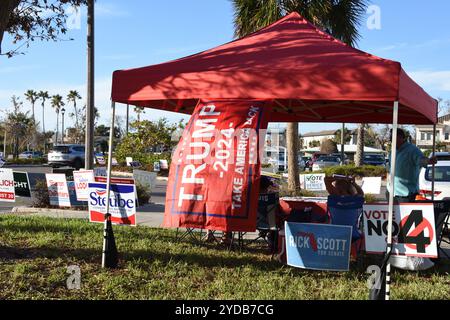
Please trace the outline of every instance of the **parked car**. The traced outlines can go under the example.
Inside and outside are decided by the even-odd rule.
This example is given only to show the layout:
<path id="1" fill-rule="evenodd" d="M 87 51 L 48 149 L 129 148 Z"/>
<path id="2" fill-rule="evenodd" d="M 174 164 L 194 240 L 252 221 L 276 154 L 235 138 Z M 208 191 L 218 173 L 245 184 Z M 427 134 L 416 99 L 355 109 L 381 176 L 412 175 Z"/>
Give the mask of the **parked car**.
<path id="1" fill-rule="evenodd" d="M 302 159 L 303 160 L 305 164 L 304 168 L 305 172 L 308 168 L 308 170 L 312 170 L 312 162 L 311 160 L 312 158 L 308 156 L 303 156 Z"/>
<path id="2" fill-rule="evenodd" d="M 344 164 L 346 165 L 350 164 L 350 160 L 346 154 L 344 152 Z M 340 152 L 338 153 L 334 153 L 330 154 L 330 156 L 334 156 L 337 157 L 341 159 L 342 158 L 342 154 Z"/>
<path id="3" fill-rule="evenodd" d="M 288 163 L 287 158 L 285 161 L 285 154 L 284 152 L 280 152 L 279 154 L 278 152 L 278 159 L 269 159 L 269 163 L 273 165 L 279 171 L 286 171 L 288 166 Z M 298 163 L 299 169 L 300 171 L 304 171 L 306 166 L 305 162 L 301 156 L 299 156 L 298 159 Z"/>
<path id="4" fill-rule="evenodd" d="M 26 151 L 19 154 L 19 159 L 34 159 L 41 158 L 43 157 L 43 153 L 39 151 Z"/>
<path id="5" fill-rule="evenodd" d="M 327 167 L 336 166 L 340 165 L 341 160 L 339 157 L 331 156 L 323 156 L 321 157 L 320 157 L 314 162 L 312 167 L 312 171 L 318 171 L 322 170 Z"/>
<path id="6" fill-rule="evenodd" d="M 450 161 L 438 161 L 435 166 L 435 173 L 434 196 L 434 200 L 450 200 Z M 425 168 L 422 168 L 419 177 L 419 183 L 420 195 L 428 199 L 431 199 L 432 193 L 432 166 L 430 165 Z"/>
<path id="7" fill-rule="evenodd" d="M 437 159 L 437 161 L 450 161 L 450 152 L 436 152 L 435 155 Z M 433 153 L 432 152 L 429 156 L 430 158 L 433 157 Z"/>
<path id="8" fill-rule="evenodd" d="M 52 150 L 48 154 L 48 164 L 53 167 L 71 166 L 77 169 L 77 170 L 83 167 L 85 162 L 85 145 L 80 145 L 71 144 L 69 145 L 60 145 L 54 146 Z"/>
<path id="9" fill-rule="evenodd" d="M 268 161 L 268 163 L 272 165 L 275 169 L 276 172 L 281 171 L 285 171 L 287 164 L 284 158 L 284 152 L 279 152 L 277 158 L 270 158 Z"/>
<path id="10" fill-rule="evenodd" d="M 435 163 L 434 188 L 434 200 L 450 200 L 450 160 L 442 160 Z M 430 165 L 425 168 L 422 168 L 419 177 L 419 195 L 426 199 L 431 200 L 433 191 L 432 190 L 432 166 Z M 450 221 L 447 221 L 447 227 L 450 231 Z"/>
<path id="11" fill-rule="evenodd" d="M 386 166 L 386 161 L 384 156 L 383 155 L 371 154 L 365 154 L 363 158 L 363 164 L 366 165 L 382 166 Z"/>

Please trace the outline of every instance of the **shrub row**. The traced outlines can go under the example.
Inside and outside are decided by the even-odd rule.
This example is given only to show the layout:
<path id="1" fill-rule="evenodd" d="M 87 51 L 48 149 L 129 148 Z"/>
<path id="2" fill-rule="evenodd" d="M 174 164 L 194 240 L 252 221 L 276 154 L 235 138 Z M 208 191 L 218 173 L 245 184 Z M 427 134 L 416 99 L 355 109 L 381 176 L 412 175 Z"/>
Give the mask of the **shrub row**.
<path id="1" fill-rule="evenodd" d="M 21 164 L 25 165 L 30 164 L 42 164 L 47 163 L 47 160 L 43 158 L 35 158 L 33 159 L 16 159 L 6 160 L 7 164 Z"/>
<path id="2" fill-rule="evenodd" d="M 326 168 L 321 171 L 316 171 L 313 173 L 324 173 L 328 176 L 332 176 L 333 174 L 337 174 L 350 176 L 361 177 L 380 177 L 385 178 L 387 172 L 385 167 L 381 166 L 375 166 L 367 165 L 359 167 L 355 167 L 354 165 L 345 165 L 343 166 L 335 166 Z"/>

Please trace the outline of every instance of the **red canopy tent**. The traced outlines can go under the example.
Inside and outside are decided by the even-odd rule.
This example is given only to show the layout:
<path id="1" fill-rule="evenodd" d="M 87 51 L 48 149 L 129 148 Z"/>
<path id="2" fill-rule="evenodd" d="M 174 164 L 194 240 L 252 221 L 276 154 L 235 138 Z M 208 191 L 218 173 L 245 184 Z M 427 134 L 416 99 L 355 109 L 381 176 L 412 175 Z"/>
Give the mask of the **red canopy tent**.
<path id="1" fill-rule="evenodd" d="M 340 122 L 363 123 L 393 123 L 393 145 L 397 140 L 397 124 L 435 124 L 437 120 L 437 101 L 431 97 L 406 74 L 399 62 L 383 59 L 348 46 L 315 27 L 296 13 L 292 13 L 275 23 L 248 36 L 200 53 L 173 61 L 152 66 L 114 72 L 112 84 L 112 127 L 114 127 L 115 102 L 190 114 L 201 99 L 216 100 L 246 99 L 264 101 L 265 110 L 270 112 L 270 122 Z M 396 148 L 392 148 L 391 157 L 389 213 L 387 252 L 391 250 L 392 237 L 393 189 L 395 170 Z M 108 198 L 112 157 L 108 157 L 107 199 Z M 386 292 L 388 292 L 390 266 L 388 264 Z M 110 155 L 113 136 L 110 130 Z"/>
<path id="2" fill-rule="evenodd" d="M 295 12 L 275 23 L 246 37 L 200 53 L 170 62 L 141 68 L 115 71 L 113 75 L 112 101 L 190 114 L 199 99 L 259 99 L 271 102 L 271 122 L 315 122 L 392 123 L 392 102 L 399 101 L 399 123 L 424 124 L 436 123 L 437 102 L 427 94 L 407 75 L 398 62 L 380 58 L 348 46 L 315 27 Z"/>

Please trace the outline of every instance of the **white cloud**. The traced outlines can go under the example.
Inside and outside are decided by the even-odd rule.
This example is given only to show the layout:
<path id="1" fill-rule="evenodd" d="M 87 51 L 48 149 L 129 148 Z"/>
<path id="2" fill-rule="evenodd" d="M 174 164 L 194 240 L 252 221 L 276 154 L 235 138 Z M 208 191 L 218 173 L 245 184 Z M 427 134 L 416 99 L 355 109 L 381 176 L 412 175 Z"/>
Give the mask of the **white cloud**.
<path id="1" fill-rule="evenodd" d="M 372 50 L 375 52 L 386 52 L 388 51 L 397 50 L 405 47 L 409 44 L 405 43 L 399 43 L 395 44 L 383 47 L 376 49 Z"/>
<path id="2" fill-rule="evenodd" d="M 114 60 L 112 61 L 119 60 L 129 60 L 133 59 L 137 57 L 135 54 L 113 54 L 109 55 L 104 55 L 100 57 L 100 59 L 109 60 Z"/>
<path id="3" fill-rule="evenodd" d="M 24 71 L 28 71 L 40 69 L 43 67 L 36 65 L 22 65 L 20 66 L 2 67 L 0 70 L 0 74 L 7 74 L 20 72 Z"/>
<path id="4" fill-rule="evenodd" d="M 96 2 L 95 7 L 95 15 L 101 17 L 126 17 L 132 15 L 127 11 L 123 9 L 123 8 L 111 3 L 102 3 Z"/>
<path id="5" fill-rule="evenodd" d="M 424 42 L 414 43 L 409 43 L 405 42 L 397 43 L 383 47 L 372 50 L 374 52 L 385 52 L 398 50 L 407 48 L 408 49 L 420 49 L 427 48 L 440 47 L 445 46 L 450 44 L 450 39 L 432 39 L 434 40 L 429 40 Z"/>
<path id="6" fill-rule="evenodd" d="M 422 86 L 428 89 L 442 91 L 450 91 L 450 70 L 435 71 L 429 70 L 422 70 L 420 71 L 409 72 L 409 75 L 417 82 Z"/>
<path id="7" fill-rule="evenodd" d="M 11 90 L 0 89 L 0 112 L 11 108 L 10 100 L 13 95 L 18 96 L 23 103 L 25 112 L 31 110 L 30 103 L 25 99 L 24 94 L 29 88 L 35 91 L 48 91 L 50 96 L 56 94 L 60 94 L 65 98 L 70 90 L 77 90 L 84 99 L 78 101 L 77 107 L 81 107 L 86 104 L 87 89 L 86 84 L 59 83 L 47 83 L 31 88 L 17 86 L 17 89 Z M 95 83 L 95 104 L 99 111 L 100 117 L 97 123 L 109 125 L 111 118 L 111 77 L 98 77 Z M 146 113 L 141 116 L 142 119 L 155 120 L 161 117 L 165 117 L 172 122 L 176 122 L 183 118 L 188 120 L 188 116 L 176 113 L 163 111 L 152 109 L 146 109 Z M 49 100 L 45 104 L 45 124 L 46 130 L 55 130 L 56 126 L 56 116 L 52 109 Z M 73 125 L 73 121 L 67 115 L 73 111 L 72 103 L 65 106 L 66 111 L 65 122 L 65 128 Z M 126 107 L 121 104 L 116 104 L 116 115 L 123 118 L 126 114 Z M 42 116 L 42 108 L 39 100 L 35 106 L 36 120 L 41 122 Z M 130 106 L 130 118 L 136 118 L 135 114 Z"/>

